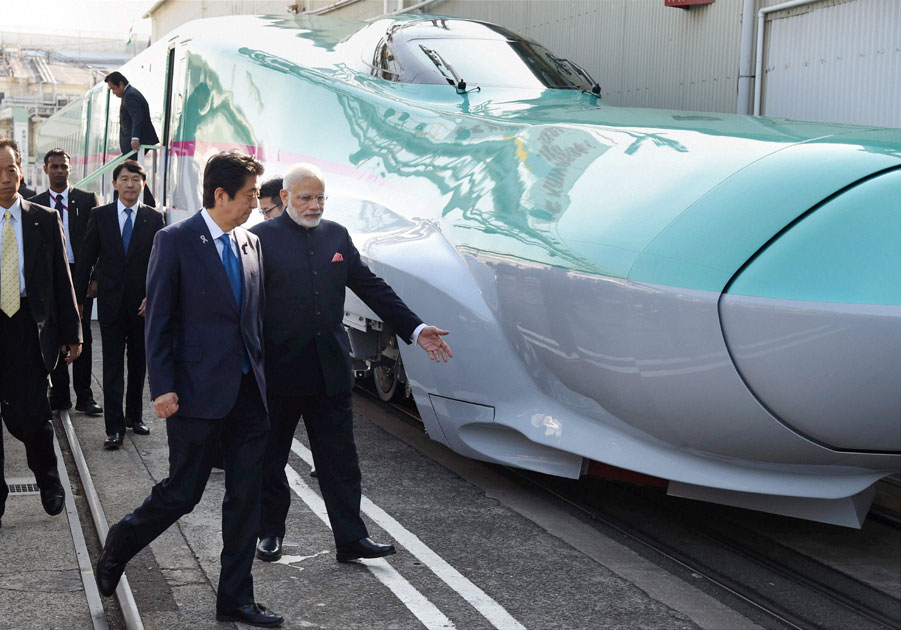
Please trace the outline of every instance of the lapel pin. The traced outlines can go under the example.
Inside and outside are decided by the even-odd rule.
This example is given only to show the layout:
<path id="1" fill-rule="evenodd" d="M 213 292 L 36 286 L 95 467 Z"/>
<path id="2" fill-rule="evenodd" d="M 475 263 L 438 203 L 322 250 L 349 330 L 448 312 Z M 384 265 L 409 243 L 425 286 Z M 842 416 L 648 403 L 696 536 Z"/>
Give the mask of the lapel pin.
<path id="1" fill-rule="evenodd" d="M 202 242 L 202 243 L 206 244 L 207 242 L 207 238 L 204 236 L 206 235 L 201 235 L 200 238 Z"/>

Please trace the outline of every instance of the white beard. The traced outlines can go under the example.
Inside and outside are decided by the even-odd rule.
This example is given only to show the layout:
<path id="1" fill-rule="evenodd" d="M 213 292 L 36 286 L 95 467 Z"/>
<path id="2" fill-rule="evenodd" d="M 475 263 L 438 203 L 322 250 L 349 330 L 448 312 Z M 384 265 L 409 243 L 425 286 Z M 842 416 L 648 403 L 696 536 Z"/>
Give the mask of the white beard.
<path id="1" fill-rule="evenodd" d="M 294 222 L 305 228 L 315 228 L 321 221 L 322 215 L 321 213 L 314 217 L 304 216 L 295 209 L 290 204 L 286 207 L 286 211 Z"/>

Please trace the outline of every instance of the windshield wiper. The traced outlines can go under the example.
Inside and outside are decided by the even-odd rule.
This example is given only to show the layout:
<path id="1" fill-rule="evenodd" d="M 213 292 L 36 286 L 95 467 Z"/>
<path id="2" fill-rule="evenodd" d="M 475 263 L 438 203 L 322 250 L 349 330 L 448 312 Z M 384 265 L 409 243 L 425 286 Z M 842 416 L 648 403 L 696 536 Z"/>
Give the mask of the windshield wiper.
<path id="1" fill-rule="evenodd" d="M 466 82 L 459 76 L 450 63 L 446 62 L 438 52 L 419 43 L 420 48 L 432 62 L 441 73 L 450 85 L 454 85 L 458 94 L 466 93 L 467 89 Z"/>
<path id="2" fill-rule="evenodd" d="M 546 50 L 545 55 L 564 73 L 577 76 L 583 79 L 587 84 L 591 86 L 590 91 L 583 88 L 582 92 L 600 97 L 601 91 L 600 85 L 579 65 L 567 59 L 558 57 Z M 573 86 L 578 87 L 574 82 Z"/>

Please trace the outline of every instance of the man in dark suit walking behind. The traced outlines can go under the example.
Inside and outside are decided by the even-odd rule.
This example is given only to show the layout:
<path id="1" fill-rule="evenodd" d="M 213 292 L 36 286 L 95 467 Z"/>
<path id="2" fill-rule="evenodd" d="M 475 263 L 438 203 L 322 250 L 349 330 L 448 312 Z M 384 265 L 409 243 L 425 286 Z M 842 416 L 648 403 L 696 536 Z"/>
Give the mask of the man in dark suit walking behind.
<path id="1" fill-rule="evenodd" d="M 126 160 L 113 171 L 113 184 L 119 194 L 118 201 L 91 210 L 76 270 L 75 284 L 76 296 L 83 308 L 92 274 L 98 279 L 98 313 L 102 342 L 104 399 L 106 432 L 105 449 L 116 449 L 122 445 L 126 427 L 132 428 L 135 434 L 145 435 L 151 432 L 142 419 L 143 392 L 146 369 L 144 338 L 144 312 L 146 300 L 146 276 L 154 235 L 165 225 L 162 213 L 138 202 L 146 181 L 146 174 L 142 166 L 133 160 Z M 125 356 L 127 352 L 127 389 L 125 385 Z M 126 400 L 123 414 L 123 394 Z"/>
<path id="2" fill-rule="evenodd" d="M 54 208 L 61 215 L 66 241 L 66 256 L 73 279 L 76 272 L 76 266 L 91 209 L 98 206 L 99 202 L 96 194 L 69 187 L 70 156 L 63 148 L 54 148 L 45 154 L 43 168 L 49 179 L 49 189 L 28 200 L 46 207 Z M 82 322 L 82 334 L 83 340 L 81 356 L 72 364 L 72 380 L 76 396 L 76 410 L 94 416 L 102 414 L 102 408 L 95 402 L 91 386 L 92 353 L 91 316 L 93 300 L 91 296 L 84 300 L 84 318 Z M 50 403 L 53 410 L 71 409 L 70 385 L 68 365 L 61 360 L 51 374 Z"/>
<path id="3" fill-rule="evenodd" d="M 155 486 L 146 502 L 111 528 L 95 572 L 100 592 L 107 596 L 113 593 L 127 561 L 200 501 L 216 457 L 222 452 L 225 472 L 225 495 L 222 506 L 222 537 L 221 570 L 217 593 L 216 619 L 220 621 L 236 621 L 266 627 L 281 625 L 283 619 L 255 602 L 251 571 L 259 516 L 261 477 L 269 426 L 265 401 L 266 384 L 263 365 L 262 319 L 263 299 L 262 256 L 257 238 L 241 227 L 257 204 L 257 178 L 264 172 L 261 164 L 249 156 L 231 151 L 213 156 L 206 165 L 203 178 L 203 209 L 193 216 L 158 232 L 149 267 L 146 338 L 151 391 L 157 416 L 167 418 L 170 476 Z"/>
<path id="4" fill-rule="evenodd" d="M 17 192 L 21 179 L 21 155 L 15 141 L 0 137 L 0 415 L 10 433 L 25 444 L 28 466 L 34 473 L 44 509 L 50 515 L 58 514 L 63 510 L 65 494 L 58 474 L 47 389 L 47 375 L 60 360 L 69 363 L 79 357 L 81 340 L 80 325 L 69 270 L 66 262 L 62 226 L 57 212 L 22 199 Z M 8 488 L 3 473 L 4 466 L 2 428 L 0 428 L 0 517 L 4 514 Z"/>
<path id="5" fill-rule="evenodd" d="M 285 469 L 299 417 L 304 419 L 322 494 L 337 547 L 337 561 L 345 562 L 359 558 L 377 558 L 395 553 L 394 546 L 372 542 L 360 516 L 361 476 L 353 435 L 352 376 L 349 341 L 343 326 L 345 287 L 350 288 L 407 343 L 417 343 L 436 361 L 453 356 L 442 337 L 449 332 L 424 324 L 382 279 L 374 275 L 362 260 L 343 225 L 321 219 L 326 198 L 322 173 L 312 164 L 296 164 L 284 175 L 281 197 L 286 209 L 282 215 L 251 228 L 259 237 L 264 256 L 264 274 L 267 299 L 264 321 L 265 347 L 278 350 L 269 354 L 266 363 L 271 428 L 263 487 L 263 506 L 256 557 L 269 562 L 281 557 L 286 518 L 290 505 L 290 492 Z"/>

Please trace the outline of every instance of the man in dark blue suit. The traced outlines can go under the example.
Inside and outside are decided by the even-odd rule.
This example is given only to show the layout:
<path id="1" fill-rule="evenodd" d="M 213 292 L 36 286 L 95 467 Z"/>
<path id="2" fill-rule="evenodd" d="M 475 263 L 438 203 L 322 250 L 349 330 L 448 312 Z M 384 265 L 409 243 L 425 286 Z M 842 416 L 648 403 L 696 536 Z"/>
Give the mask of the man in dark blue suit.
<path id="1" fill-rule="evenodd" d="M 152 123 L 150 116 L 149 106 L 144 96 L 128 82 L 124 75 L 118 72 L 113 72 L 106 76 L 105 80 L 111 92 L 122 100 L 120 110 L 120 126 L 119 133 L 120 149 L 123 154 L 138 150 L 142 144 L 149 145 L 157 144 L 159 140 Z"/>
<path id="2" fill-rule="evenodd" d="M 103 375 L 106 438 L 103 448 L 115 450 L 121 447 L 127 426 L 136 434 L 145 435 L 151 431 L 143 422 L 143 397 L 145 376 L 144 311 L 146 299 L 146 276 L 155 235 L 164 225 L 164 214 L 138 201 L 146 181 L 146 171 L 137 161 L 127 159 L 113 170 L 113 184 L 119 195 L 118 201 L 92 209 L 88 220 L 77 261 L 74 285 L 82 314 L 92 276 L 98 281 L 98 317 L 102 339 Z M 127 355 L 127 387 L 125 376 Z"/>
<path id="3" fill-rule="evenodd" d="M 360 516 L 361 476 L 354 440 L 351 389 L 353 382 L 349 342 L 343 326 L 345 287 L 350 288 L 407 343 L 417 343 L 436 361 L 453 356 L 443 337 L 449 332 L 424 324 L 382 279 L 374 275 L 362 260 L 343 225 L 321 219 L 326 198 L 322 173 L 312 164 L 296 164 L 284 175 L 281 197 L 286 209 L 282 215 L 253 227 L 263 249 L 267 300 L 264 318 L 265 346 L 278 349 L 266 359 L 271 427 L 263 487 L 263 504 L 257 557 L 267 562 L 279 559 L 291 497 L 285 469 L 298 420 L 304 418 L 315 466 L 336 544 L 338 562 L 395 554 L 394 546 L 373 543 Z"/>
<path id="4" fill-rule="evenodd" d="M 225 497 L 223 501 L 221 571 L 217 594 L 216 620 L 235 621 L 266 627 L 281 625 L 283 619 L 255 602 L 251 572 L 259 513 L 262 469 L 269 428 L 266 406 L 266 383 L 263 366 L 262 318 L 263 304 L 262 256 L 258 239 L 241 227 L 257 204 L 257 178 L 264 171 L 261 164 L 249 156 L 234 152 L 218 153 L 207 162 L 203 178 L 203 210 L 188 219 L 161 230 L 155 239 L 147 276 L 146 343 L 151 394 L 158 417 L 167 418 L 170 476 L 155 486 L 145 503 L 110 528 L 95 574 L 101 594 L 112 595 L 128 560 L 199 502 L 218 452 L 224 453 Z"/>

